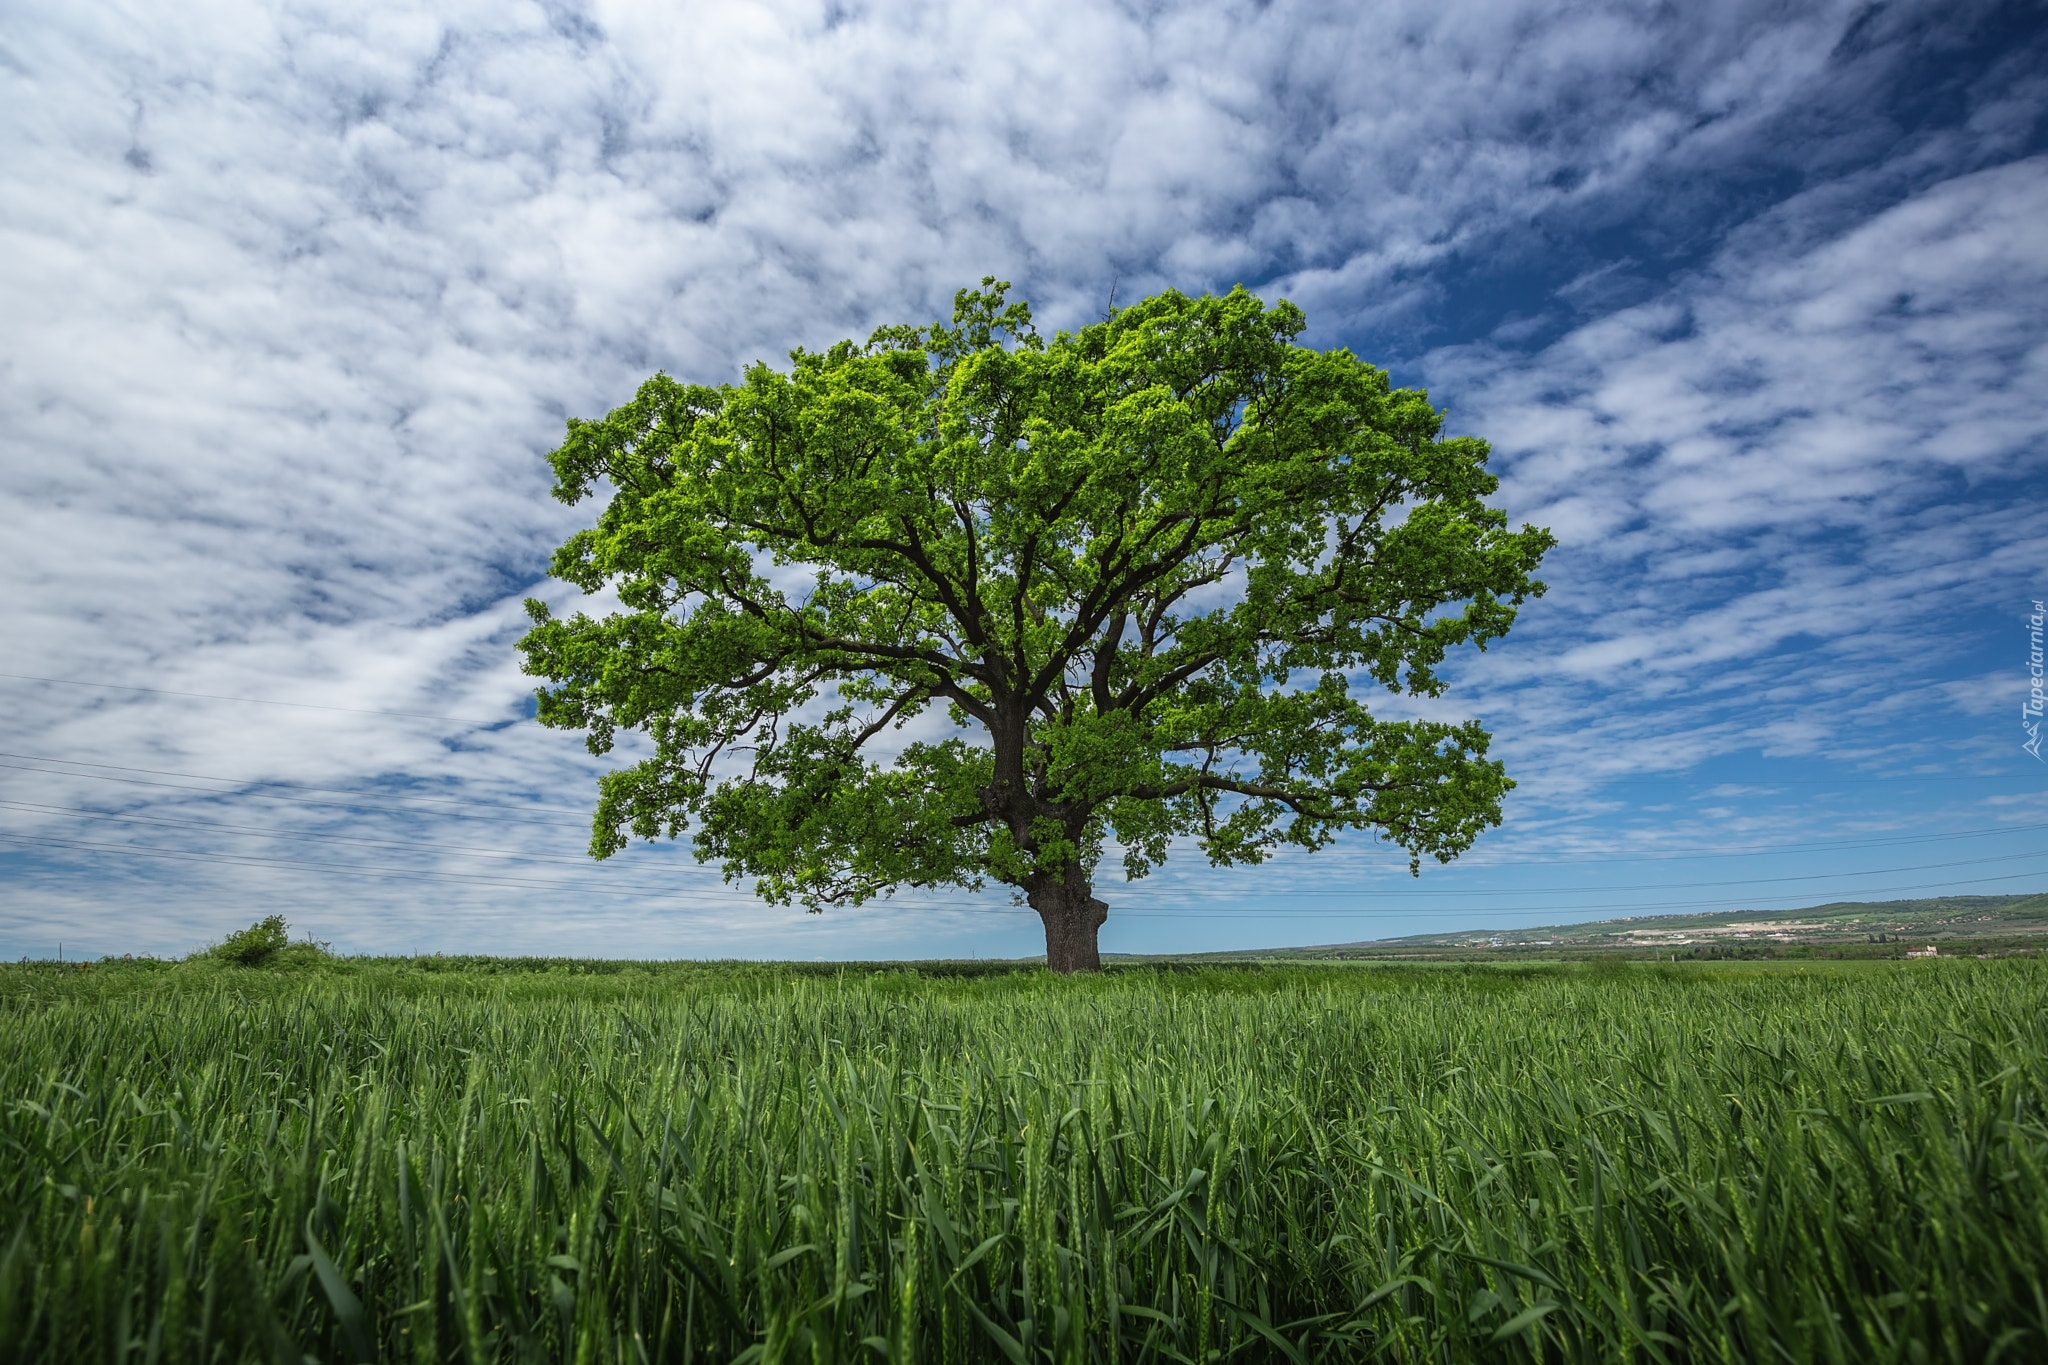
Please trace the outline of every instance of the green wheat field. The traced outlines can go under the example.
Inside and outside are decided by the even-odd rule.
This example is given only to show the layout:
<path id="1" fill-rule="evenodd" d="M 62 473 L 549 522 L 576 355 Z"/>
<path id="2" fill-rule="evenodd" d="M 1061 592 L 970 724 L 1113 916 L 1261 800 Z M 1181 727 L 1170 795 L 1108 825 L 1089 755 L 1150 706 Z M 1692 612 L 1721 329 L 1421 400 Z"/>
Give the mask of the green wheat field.
<path id="1" fill-rule="evenodd" d="M 2033 960 L 1698 965 L 1129 967 L 1081 980 L 1029 971 L 349 959 L 252 969 L 209 960 L 0 967 L 0 1359 L 122 1362 L 1187 1361 L 2040 1361 L 2048 1355 L 2048 962 Z"/>

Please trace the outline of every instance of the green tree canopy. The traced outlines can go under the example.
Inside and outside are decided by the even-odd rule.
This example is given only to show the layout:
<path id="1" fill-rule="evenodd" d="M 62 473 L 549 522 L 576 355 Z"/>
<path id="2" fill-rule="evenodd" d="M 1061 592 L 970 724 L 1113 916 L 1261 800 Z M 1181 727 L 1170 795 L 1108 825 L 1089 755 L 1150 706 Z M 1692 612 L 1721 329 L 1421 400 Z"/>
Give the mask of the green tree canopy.
<path id="1" fill-rule="evenodd" d="M 952 325 L 894 326 L 714 388 L 656 375 L 601 421 L 574 420 L 551 459 L 565 503 L 611 490 L 598 521 L 558 549 L 551 570 L 590 593 L 612 587 L 622 610 L 557 619 L 537 600 L 522 648 L 545 725 L 588 730 L 592 753 L 608 753 L 621 728 L 650 736 L 653 756 L 601 778 L 591 851 L 605 858 L 637 837 L 691 835 L 695 852 L 777 903 L 856 903 L 899 886 L 1010 884 L 1042 915 L 1054 969 L 1094 968 L 1106 906 L 1092 894 L 1098 861 L 1113 839 L 1128 877 L 1144 876 L 1183 837 L 1217 864 L 1258 863 L 1283 843 L 1317 850 L 1345 829 L 1375 830 L 1410 853 L 1449 861 L 1498 820 L 1508 781 L 1480 725 L 1375 718 L 1351 681 L 1433 697 L 1447 650 L 1505 634 L 1553 537 L 1541 528 L 1507 529 L 1480 439 L 1444 439 L 1429 400 L 1351 355 L 1297 346 L 1304 315 L 1243 291 L 1194 299 L 1171 291 L 1046 341 L 1000 282 L 958 294 Z M 934 707 L 952 721 L 898 732 Z"/>

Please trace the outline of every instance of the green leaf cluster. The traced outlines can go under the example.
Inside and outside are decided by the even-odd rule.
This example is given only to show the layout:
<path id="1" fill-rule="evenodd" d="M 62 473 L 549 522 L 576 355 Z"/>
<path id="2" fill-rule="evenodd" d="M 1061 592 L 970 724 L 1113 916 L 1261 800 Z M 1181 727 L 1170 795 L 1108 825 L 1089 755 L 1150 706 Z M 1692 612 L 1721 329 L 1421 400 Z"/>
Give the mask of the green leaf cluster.
<path id="1" fill-rule="evenodd" d="M 265 965 L 290 945 L 288 925 L 283 915 L 273 914 L 227 936 L 222 943 L 211 950 L 212 956 L 224 961 L 251 967 Z"/>
<path id="2" fill-rule="evenodd" d="M 1540 528 L 1509 529 L 1482 440 L 1444 437 L 1438 411 L 1347 351 L 1302 347 L 1303 314 L 1238 289 L 1223 297 L 1166 293 L 1047 340 L 993 279 L 958 296 L 952 323 L 889 328 L 711 388 L 656 375 L 603 420 L 573 422 L 552 460 L 562 501 L 610 495 L 595 523 L 558 549 L 551 571 L 588 592 L 613 591 L 619 610 L 558 618 L 536 600 L 522 648 L 545 725 L 587 730 L 592 753 L 609 753 L 622 729 L 646 734 L 652 754 L 602 779 L 591 851 L 689 831 L 696 851 L 777 901 L 857 902 L 900 885 L 1086 885 L 1111 839 L 1130 877 L 1142 876 L 1188 837 L 1216 864 L 1257 863 L 1283 844 L 1315 850 L 1346 829 L 1374 830 L 1411 854 L 1449 860 L 1497 820 L 1509 782 L 1480 725 L 1374 717 L 1354 682 L 1435 697 L 1449 650 L 1499 639 L 1541 584 L 1531 576 L 1554 538 Z"/>

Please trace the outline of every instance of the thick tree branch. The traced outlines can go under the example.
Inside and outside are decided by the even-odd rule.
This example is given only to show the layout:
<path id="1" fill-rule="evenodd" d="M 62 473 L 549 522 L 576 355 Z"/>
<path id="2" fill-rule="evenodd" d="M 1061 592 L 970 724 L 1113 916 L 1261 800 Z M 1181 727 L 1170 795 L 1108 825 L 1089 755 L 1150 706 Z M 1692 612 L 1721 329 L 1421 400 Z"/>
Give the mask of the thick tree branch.
<path id="1" fill-rule="evenodd" d="M 1315 795 L 1297 792 L 1284 788 L 1205 773 L 1198 773 L 1172 783 L 1134 786 L 1121 794 L 1128 799 L 1167 799 L 1198 790 L 1225 792 L 1276 801 L 1309 818 L 1334 822 L 1355 822 L 1363 817 L 1358 812 L 1348 813 L 1316 804 Z"/>
<path id="2" fill-rule="evenodd" d="M 918 686 L 907 690 L 892 703 L 883 714 L 860 732 L 851 742 L 850 751 L 857 752 L 868 741 L 888 727 L 913 701 L 920 702 L 928 699 L 931 694 L 928 689 Z"/>
<path id="3" fill-rule="evenodd" d="M 1127 611 L 1119 608 L 1105 627 L 1097 645 L 1091 676 L 1091 688 L 1097 714 L 1106 714 L 1111 708 L 1111 681 L 1113 668 L 1128 617 Z"/>

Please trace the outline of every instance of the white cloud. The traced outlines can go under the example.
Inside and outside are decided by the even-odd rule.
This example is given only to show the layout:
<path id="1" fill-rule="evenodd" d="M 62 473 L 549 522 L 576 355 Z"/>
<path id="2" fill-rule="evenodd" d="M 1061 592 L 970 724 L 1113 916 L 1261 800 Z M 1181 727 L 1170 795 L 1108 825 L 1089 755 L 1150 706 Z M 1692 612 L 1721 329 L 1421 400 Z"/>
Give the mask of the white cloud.
<path id="1" fill-rule="evenodd" d="M 1672 768 L 1740 750 L 1805 754 L 1852 751 L 1865 760 L 1926 755 L 1928 716 L 1895 715 L 1902 693 L 1941 711 L 1952 703 L 1940 686 L 1964 621 L 2017 600 L 2038 577 L 2048 515 L 2027 489 L 2048 462 L 2048 332 L 2040 325 L 2048 299 L 2048 158 L 2035 158 L 1948 180 L 1835 237 L 1786 256 L 1732 245 L 1708 270 L 1650 302 L 1606 316 L 1529 355 L 1481 344 L 1439 351 L 1427 366 L 1437 391 L 1461 393 L 1460 419 L 1493 438 L 1515 512 L 1557 527 L 1565 543 L 1545 569 L 1555 587 L 1514 649 L 1524 677 L 1507 709 L 1527 708 L 1506 743 L 1551 783 L 1576 787 L 1615 767 Z"/>
<path id="2" fill-rule="evenodd" d="M 1913 53 L 1915 18 L 1864 20 L 1853 4 L 1650 7 L 1417 1 L 1389 6 L 789 5 L 18 4 L 0 40 L 0 296 L 0 513 L 10 531 L 0 582 L 15 673 L 231 696 L 504 720 L 519 713 L 515 597 L 582 512 L 551 504 L 541 460 L 566 415 L 600 413 L 655 367 L 717 381 L 751 359 L 943 311 L 953 289 L 992 270 L 1018 280 L 1056 325 L 1157 288 L 1259 283 L 1304 302 L 1325 339 L 1413 321 L 1445 297 L 1447 263 L 1522 250 L 1537 219 L 1646 213 L 1674 183 L 1750 158 L 1791 166 L 1805 153 L 1764 136 L 1820 92 L 1846 103 Z M 1650 695 L 1684 661 L 1735 677 L 1761 634 L 1821 630 L 1873 563 L 1802 539 L 1803 519 L 1892 535 L 1891 598 L 1926 616 L 2019 552 L 2013 524 L 1914 518 L 1929 478 L 2009 475 L 2038 426 L 2025 282 L 1995 286 L 2037 193 L 2022 167 L 1924 194 L 1860 230 L 1853 207 L 1783 217 L 1692 287 L 1575 332 L 1533 362 L 1472 350 L 1438 358 L 1445 396 L 1485 431 L 1514 432 L 1510 492 L 1582 548 L 1602 538 L 1645 585 L 1685 572 L 1733 581 L 1773 564 L 1777 583 L 1716 595 L 1676 656 L 1651 587 L 1609 623 L 1558 614 L 1544 646 L 1562 667 L 1628 668 Z M 168 770 L 581 806 L 594 765 L 562 735 L 6 681 L 13 751 Z M 489 925 L 502 942 L 602 944 L 634 921 L 517 888 L 436 893 L 425 928 L 407 884 L 373 894 L 285 867 L 162 873 L 78 852 L 122 897 L 82 895 L 76 875 L 36 872 L 0 914 L 0 941 L 38 947 L 65 924 L 107 947 L 179 948 L 287 900 L 351 946 L 459 945 Z M 184 847 L 288 859 L 295 837 L 393 829 L 440 843 L 444 816 L 343 813 L 271 802 L 272 839 L 181 837 Z M 156 789 L 1 772 L 8 799 L 147 812 L 198 799 Z M 709 922 L 658 921 L 631 946 L 762 947 L 782 941 L 728 893 Z M 1942 146 L 1963 163 L 2022 136 L 2023 81 Z M 1747 384 L 1770 441 L 1715 420 L 1725 391 Z M 1972 404 L 1941 423 L 1912 415 L 1943 384 L 1968 384 Z M 6 827 L 54 839 L 78 820 L 14 811 Z M 848 917 L 816 932 L 844 952 L 880 921 Z M 1564 701 L 1518 701 L 1529 724 L 1574 724 Z M 1865 332 L 1895 370 L 1881 383 L 1856 365 Z M 457 856 L 392 854 L 391 866 L 459 870 Z M 574 819 L 534 848 L 573 855 Z M 645 881 L 645 861 L 575 875 Z M 654 864 L 704 894 L 712 874 Z M 1900 307 L 1874 281 L 1907 280 Z"/>

